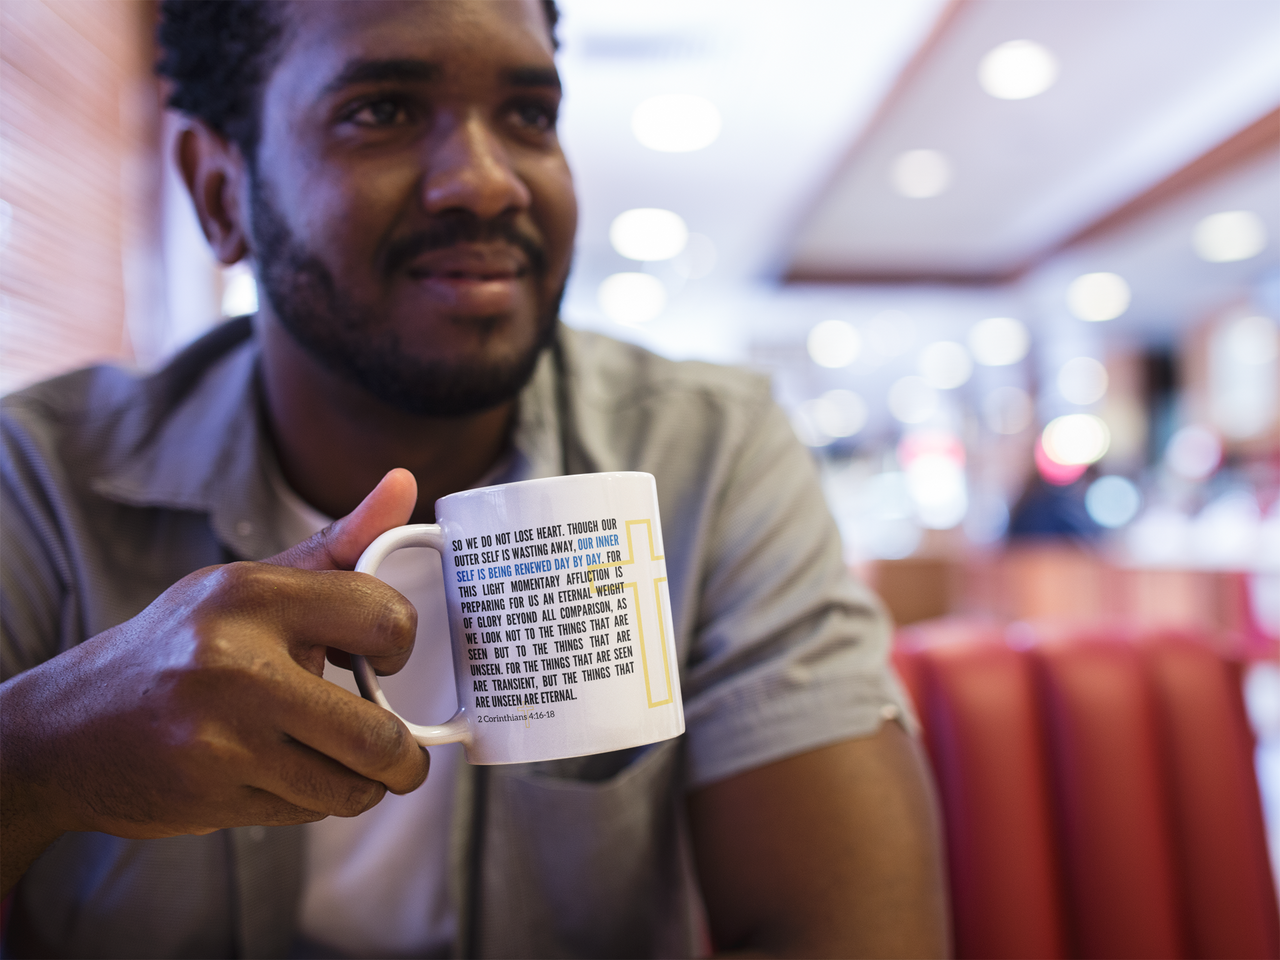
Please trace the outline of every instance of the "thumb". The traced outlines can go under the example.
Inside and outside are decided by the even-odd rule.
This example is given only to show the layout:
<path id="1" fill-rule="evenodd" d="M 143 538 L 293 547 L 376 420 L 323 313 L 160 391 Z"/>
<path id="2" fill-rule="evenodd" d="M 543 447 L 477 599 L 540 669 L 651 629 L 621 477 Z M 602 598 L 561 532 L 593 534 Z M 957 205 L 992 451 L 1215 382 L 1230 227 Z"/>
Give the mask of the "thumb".
<path id="1" fill-rule="evenodd" d="M 390 471 L 353 511 L 301 543 L 263 562 L 309 570 L 352 570 L 360 556 L 375 538 L 388 530 L 408 523 L 417 501 L 417 486 L 415 477 L 407 469 L 397 468 Z"/>

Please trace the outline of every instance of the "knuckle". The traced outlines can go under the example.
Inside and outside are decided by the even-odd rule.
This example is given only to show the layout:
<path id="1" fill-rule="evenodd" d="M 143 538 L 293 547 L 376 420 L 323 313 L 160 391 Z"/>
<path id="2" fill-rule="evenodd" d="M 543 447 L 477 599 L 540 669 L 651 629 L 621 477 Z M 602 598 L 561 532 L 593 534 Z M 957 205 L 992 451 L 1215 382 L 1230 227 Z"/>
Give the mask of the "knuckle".
<path id="1" fill-rule="evenodd" d="M 361 725 L 358 747 L 362 755 L 367 757 L 379 768 L 387 767 L 395 763 L 410 738 L 407 730 L 397 718 L 379 708 L 378 712 L 383 716 L 371 716 Z"/>
<path id="2" fill-rule="evenodd" d="M 347 817 L 354 817 L 364 812 L 381 801 L 386 792 L 386 788 L 380 783 L 374 781 L 360 780 L 350 784 L 345 794 L 337 798 L 333 812 L 336 816 Z"/>
<path id="3" fill-rule="evenodd" d="M 396 591 L 388 589 L 383 591 L 378 603 L 372 609 L 374 634 L 386 645 L 389 654 L 402 654 L 412 649 L 417 629 L 418 613 L 410 602 Z"/>

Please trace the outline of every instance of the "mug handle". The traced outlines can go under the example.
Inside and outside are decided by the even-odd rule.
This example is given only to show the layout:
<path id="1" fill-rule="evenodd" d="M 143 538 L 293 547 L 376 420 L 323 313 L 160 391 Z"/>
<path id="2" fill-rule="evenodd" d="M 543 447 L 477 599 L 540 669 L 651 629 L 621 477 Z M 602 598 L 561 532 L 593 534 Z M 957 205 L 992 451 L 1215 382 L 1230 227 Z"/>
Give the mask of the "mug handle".
<path id="1" fill-rule="evenodd" d="M 350 659 L 357 684 L 363 696 L 390 712 L 403 722 L 420 745 L 429 746 L 458 742 L 470 745 L 470 729 L 462 707 L 443 725 L 425 726 L 408 722 L 392 708 L 379 683 L 373 668 L 363 656 L 351 655 Z M 409 547 L 425 547 L 435 550 L 443 560 L 446 555 L 442 529 L 438 524 L 414 524 L 391 529 L 376 538 L 362 554 L 355 568 L 356 572 L 367 573 L 376 576 L 381 563 L 396 550 Z"/>

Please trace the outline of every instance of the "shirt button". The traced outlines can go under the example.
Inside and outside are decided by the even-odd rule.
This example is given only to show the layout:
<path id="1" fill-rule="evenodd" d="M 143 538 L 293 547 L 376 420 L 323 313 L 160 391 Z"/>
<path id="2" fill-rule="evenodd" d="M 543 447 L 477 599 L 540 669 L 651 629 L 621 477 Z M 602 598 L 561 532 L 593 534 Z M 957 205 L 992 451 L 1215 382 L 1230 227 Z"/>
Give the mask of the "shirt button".
<path id="1" fill-rule="evenodd" d="M 249 828 L 249 836 L 252 841 L 256 843 L 260 843 L 266 839 L 267 833 L 266 828 L 260 825 L 256 825 Z"/>
<path id="2" fill-rule="evenodd" d="M 250 521 L 242 520 L 236 523 L 235 529 L 237 534 L 241 536 L 247 536 L 251 534 L 253 530 L 253 525 Z"/>

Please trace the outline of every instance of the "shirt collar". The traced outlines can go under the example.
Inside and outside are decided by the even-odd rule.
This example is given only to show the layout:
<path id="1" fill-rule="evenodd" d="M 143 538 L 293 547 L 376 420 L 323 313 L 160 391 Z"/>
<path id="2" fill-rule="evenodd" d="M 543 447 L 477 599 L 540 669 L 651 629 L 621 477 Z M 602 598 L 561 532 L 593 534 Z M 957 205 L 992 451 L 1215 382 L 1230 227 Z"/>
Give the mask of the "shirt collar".
<path id="1" fill-rule="evenodd" d="M 146 385 L 174 376 L 174 364 L 143 382 L 143 393 L 152 398 L 125 416 L 135 421 L 132 433 L 138 441 L 121 443 L 122 455 L 91 482 L 96 492 L 110 499 L 135 506 L 188 510 L 207 513 L 214 533 L 236 556 L 258 560 L 287 548 L 275 519 L 278 499 L 270 480 L 272 470 L 279 470 L 262 419 L 257 370 L 260 349 L 251 334 L 214 357 L 195 373 L 194 386 L 173 406 L 153 398 L 166 395 L 164 389 L 147 391 Z M 496 483 L 561 475 L 564 471 L 557 400 L 557 373 L 552 349 L 541 354 L 532 377 L 519 396 L 510 461 L 490 482 Z M 184 356 L 199 355 L 202 342 L 197 342 Z"/>

